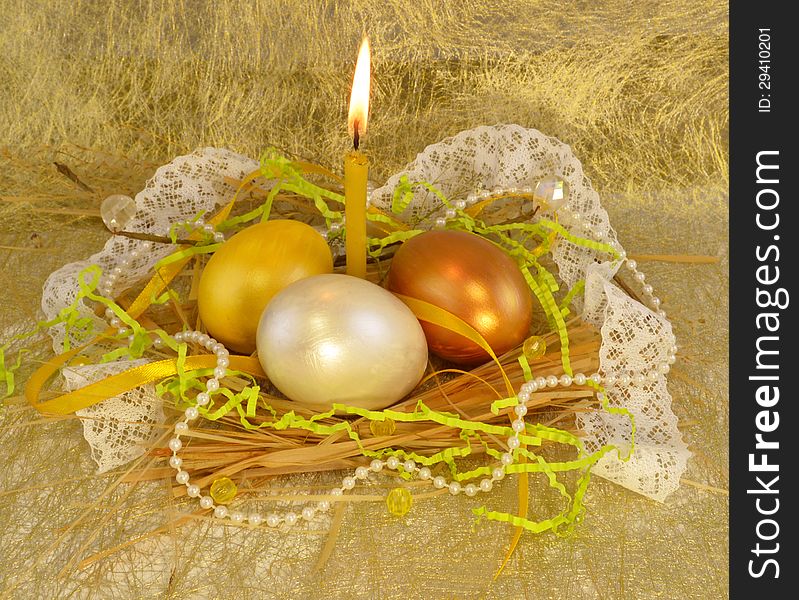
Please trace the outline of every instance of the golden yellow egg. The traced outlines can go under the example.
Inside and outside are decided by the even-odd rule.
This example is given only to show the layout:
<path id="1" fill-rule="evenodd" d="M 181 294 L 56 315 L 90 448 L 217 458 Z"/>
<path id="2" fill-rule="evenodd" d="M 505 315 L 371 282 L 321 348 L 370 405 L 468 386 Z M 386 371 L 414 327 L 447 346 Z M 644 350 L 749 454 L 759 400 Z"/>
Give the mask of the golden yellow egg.
<path id="1" fill-rule="evenodd" d="M 251 354 L 256 348 L 256 333 L 260 317 L 265 307 L 275 294 L 293 282 L 309 276 L 333 272 L 333 257 L 325 239 L 309 225 L 292 220 L 274 220 L 252 226 L 234 235 L 211 257 L 201 276 L 198 293 L 198 303 L 200 318 L 210 334 L 230 349 L 245 354 Z"/>

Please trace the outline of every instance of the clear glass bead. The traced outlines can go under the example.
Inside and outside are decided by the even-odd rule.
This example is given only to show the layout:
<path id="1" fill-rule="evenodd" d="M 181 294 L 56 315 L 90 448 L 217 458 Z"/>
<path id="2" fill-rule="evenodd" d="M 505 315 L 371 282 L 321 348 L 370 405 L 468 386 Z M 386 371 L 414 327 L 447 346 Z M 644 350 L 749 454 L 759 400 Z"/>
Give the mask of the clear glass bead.
<path id="1" fill-rule="evenodd" d="M 540 180 L 536 186 L 534 194 L 541 200 L 544 201 L 551 210 L 558 210 L 568 201 L 569 188 L 568 183 L 555 175 L 547 176 Z"/>
<path id="2" fill-rule="evenodd" d="M 136 213 L 136 204 L 134 199 L 129 196 L 121 194 L 114 194 L 107 197 L 102 203 L 100 207 L 100 214 L 103 221 L 107 228 L 112 232 L 116 233 L 124 230 L 125 226 L 132 220 Z"/>

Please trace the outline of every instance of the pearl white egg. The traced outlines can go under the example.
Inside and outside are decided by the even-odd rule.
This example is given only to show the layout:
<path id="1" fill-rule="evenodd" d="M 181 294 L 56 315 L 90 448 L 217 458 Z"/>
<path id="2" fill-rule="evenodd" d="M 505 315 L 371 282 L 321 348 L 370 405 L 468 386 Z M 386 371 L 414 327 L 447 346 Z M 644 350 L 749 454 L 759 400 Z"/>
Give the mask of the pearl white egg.
<path id="1" fill-rule="evenodd" d="M 291 284 L 278 293 L 267 306 L 260 319 L 257 334 L 258 357 L 268 377 L 281 392 L 291 399 L 321 410 L 329 409 L 334 402 L 370 409 L 380 409 L 394 404 L 408 394 L 418 384 L 426 368 L 428 357 L 424 333 L 419 322 L 408 307 L 387 290 L 360 278 L 337 274 L 324 274 L 306 278 Z"/>

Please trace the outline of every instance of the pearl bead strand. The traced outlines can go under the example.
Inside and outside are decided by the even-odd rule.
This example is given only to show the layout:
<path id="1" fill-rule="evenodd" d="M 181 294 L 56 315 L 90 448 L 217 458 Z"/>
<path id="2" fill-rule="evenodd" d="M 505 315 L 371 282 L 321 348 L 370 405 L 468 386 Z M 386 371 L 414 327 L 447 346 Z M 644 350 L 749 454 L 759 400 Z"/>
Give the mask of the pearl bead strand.
<path id="1" fill-rule="evenodd" d="M 385 460 L 373 459 L 368 467 L 360 466 L 342 479 L 341 485 L 329 491 L 330 496 L 340 497 L 347 491 L 354 489 L 358 481 L 369 479 L 369 474 L 381 472 L 385 467 L 391 470 L 402 470 L 423 480 L 430 480 L 437 489 L 447 488 L 451 495 L 457 495 L 462 492 L 471 497 L 479 493 L 492 491 L 495 482 L 504 479 L 506 467 L 514 463 L 512 451 L 521 446 L 519 434 L 525 430 L 524 416 L 527 412 L 527 407 L 520 403 L 514 409 L 516 417 L 512 423 L 513 434 L 507 438 L 507 445 L 511 451 L 503 454 L 500 463 L 492 469 L 491 477 L 482 479 L 479 484 L 469 483 L 464 486 L 458 481 L 448 481 L 442 476 L 433 477 L 430 468 L 425 466 L 419 467 L 411 458 L 403 461 L 397 456 L 390 456 Z M 182 418 L 174 426 L 174 436 L 167 444 L 172 453 L 168 463 L 176 472 L 176 482 L 186 487 L 188 497 L 197 498 L 201 508 L 213 511 L 213 516 L 218 519 L 227 519 L 236 525 L 246 522 L 254 526 L 264 523 L 269 527 L 275 528 L 284 525 L 291 527 L 301 521 L 312 521 L 316 515 L 330 510 L 331 503 L 325 500 L 306 505 L 298 514 L 292 511 L 281 514 L 272 512 L 265 516 L 259 513 L 253 512 L 246 515 L 239 511 L 232 511 L 223 505 L 216 504 L 210 495 L 203 495 L 200 487 L 191 482 L 190 474 L 182 468 L 184 460 L 178 455 L 183 446 L 181 438 L 189 432 L 189 423 L 199 417 L 199 410 L 195 405 L 186 409 Z M 216 355 L 217 361 L 213 377 L 206 382 L 206 392 L 201 392 L 196 399 L 198 406 L 206 406 L 210 401 L 210 392 L 219 389 L 219 379 L 223 378 L 229 363 L 229 354 L 222 344 L 204 333 L 197 331 L 178 332 L 172 337 L 178 342 L 191 342 L 205 347 Z"/>

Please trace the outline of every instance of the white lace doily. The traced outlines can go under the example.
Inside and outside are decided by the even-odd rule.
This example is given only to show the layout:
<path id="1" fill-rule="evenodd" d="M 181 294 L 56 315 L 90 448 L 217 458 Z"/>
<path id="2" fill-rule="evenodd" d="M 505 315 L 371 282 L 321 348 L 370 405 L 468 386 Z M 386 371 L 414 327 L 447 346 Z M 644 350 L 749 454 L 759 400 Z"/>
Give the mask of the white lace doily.
<path id="1" fill-rule="evenodd" d="M 404 171 L 393 176 L 370 196 L 373 205 L 389 211 L 394 190 L 403 174 L 411 181 L 431 182 L 450 199 L 462 198 L 477 187 L 488 189 L 533 186 L 544 176 L 555 175 L 569 183 L 568 211 L 564 211 L 559 223 L 579 236 L 582 232 L 568 215 L 578 213 L 600 235 L 618 244 L 607 214 L 569 146 L 538 131 L 514 125 L 496 125 L 468 130 L 425 149 Z M 650 372 L 667 358 L 672 344 L 670 323 L 619 290 L 612 282 L 614 269 L 599 252 L 561 240 L 552 253 L 560 279 L 567 288 L 585 278 L 585 298 L 574 303 L 585 319 L 601 330 L 600 369 L 604 372 Z M 636 418 L 635 453 L 624 463 L 615 452 L 607 454 L 596 467 L 595 473 L 659 501 L 678 487 L 689 453 L 679 433 L 664 375 L 653 383 L 616 385 L 607 389 L 610 406 L 625 407 Z M 235 190 L 225 183 L 225 178 L 241 179 L 259 166 L 257 161 L 223 150 L 206 147 L 160 168 L 136 198 L 137 214 L 126 230 L 166 236 L 172 222 L 187 221 L 228 201 Z M 112 425 L 121 411 L 130 416 L 133 405 L 141 409 L 142 421 L 164 418 L 152 409 L 151 396 L 125 395 L 92 407 L 92 426 L 84 424 L 87 439 L 101 471 L 117 466 L 143 453 L 143 431 Z M 47 318 L 53 318 L 62 308 L 71 304 L 78 293 L 77 274 L 89 264 L 99 264 L 105 272 L 143 242 L 116 235 L 95 255 L 54 272 L 45 284 L 42 305 Z M 586 447 L 591 451 L 609 443 L 629 448 L 631 431 L 629 418 L 599 411 L 578 415 L 578 424 L 585 432 Z M 169 245 L 156 245 L 156 249 L 137 259 L 117 281 L 121 289 L 147 276 L 153 264 L 172 251 Z M 443 207 L 435 194 L 419 187 L 406 211 L 430 226 Z M 57 329 L 53 332 L 55 350 L 60 349 L 65 331 Z M 94 316 L 88 304 L 80 309 L 84 316 Z M 553 216 L 545 212 L 537 214 L 534 219 Z"/>

